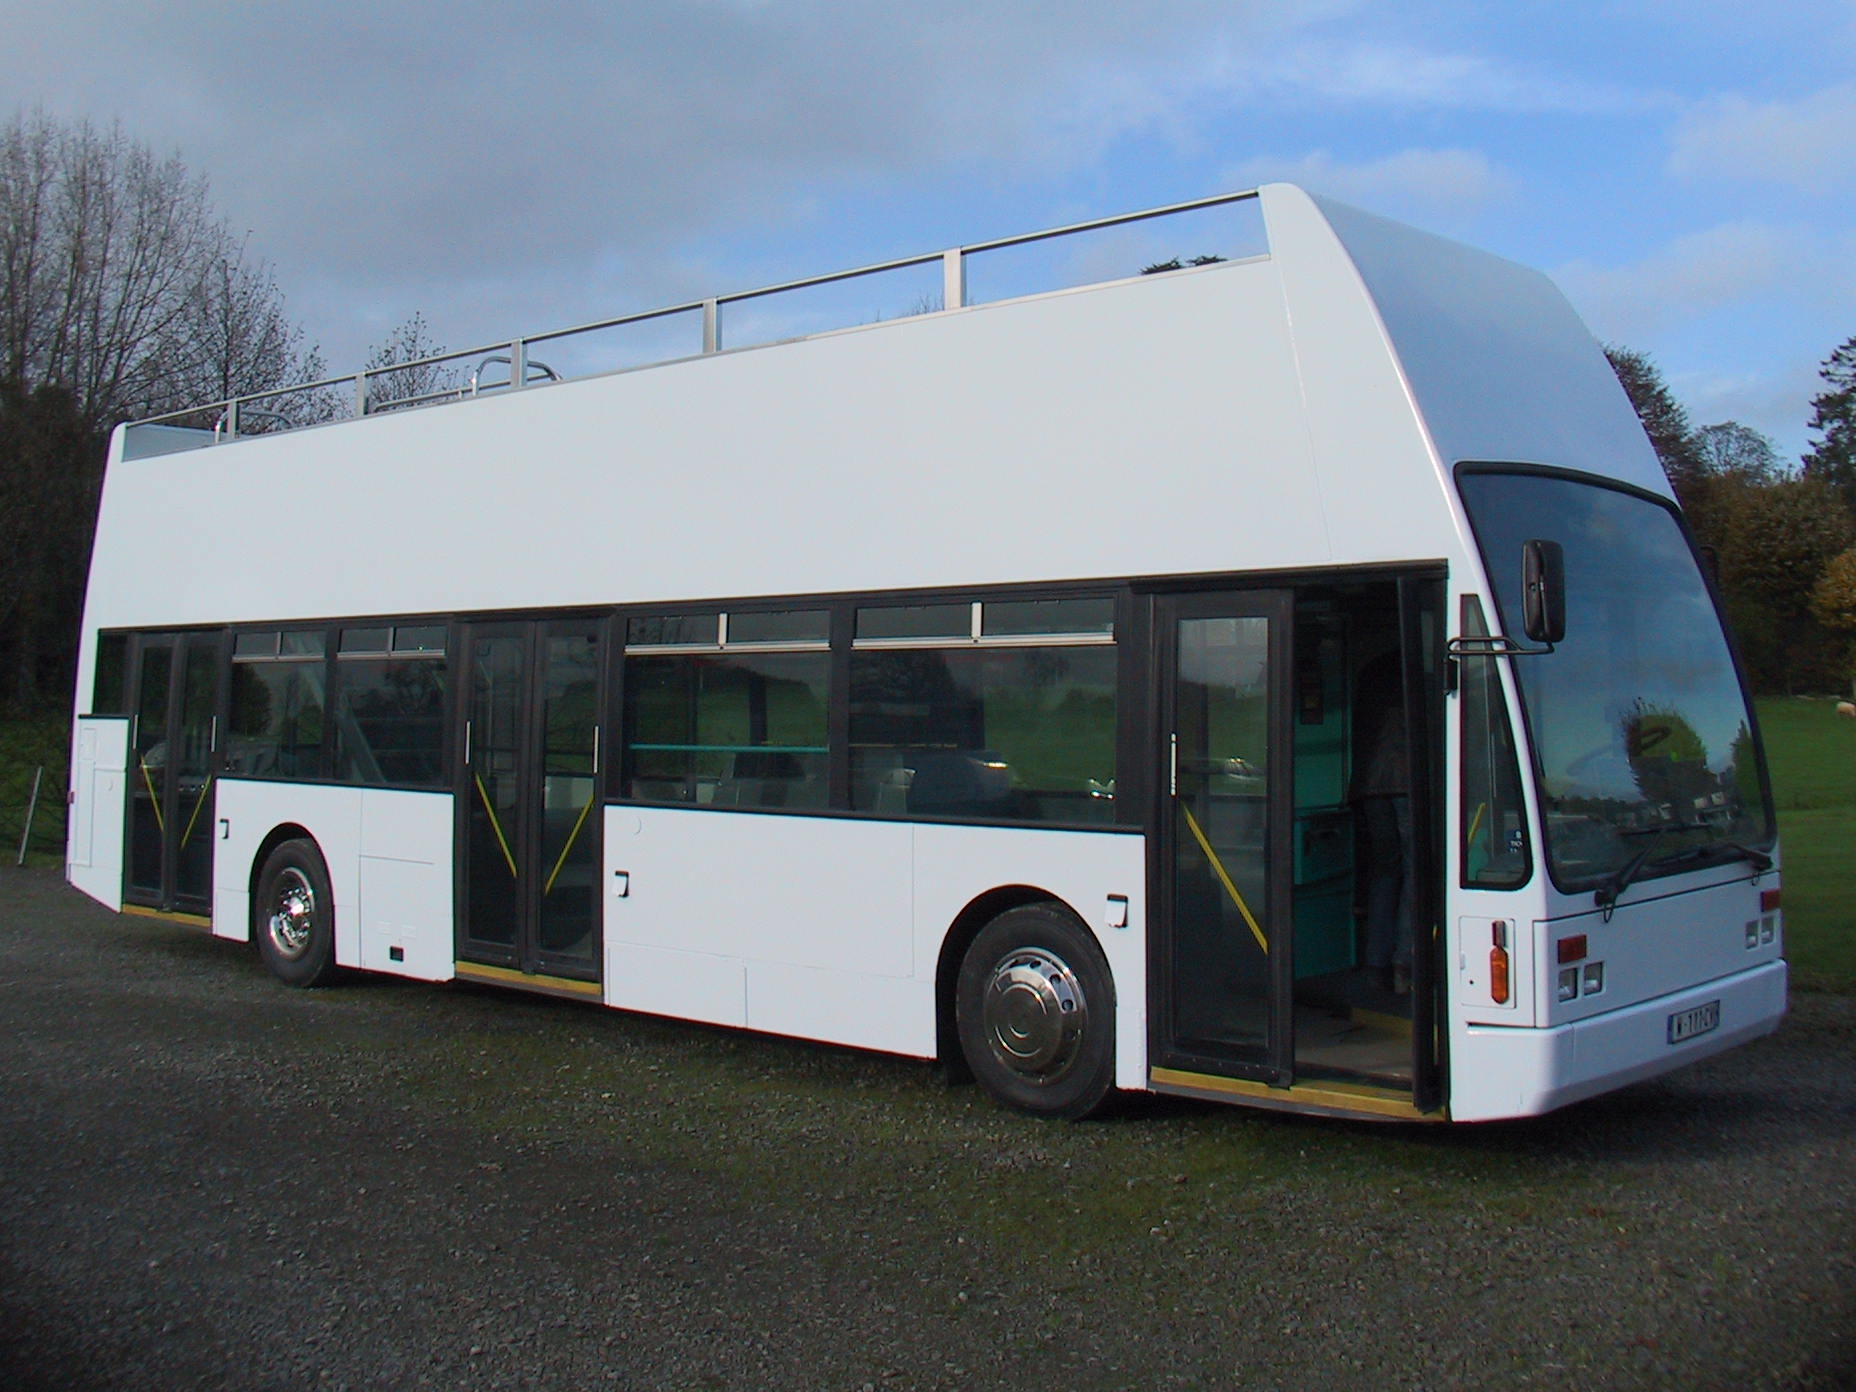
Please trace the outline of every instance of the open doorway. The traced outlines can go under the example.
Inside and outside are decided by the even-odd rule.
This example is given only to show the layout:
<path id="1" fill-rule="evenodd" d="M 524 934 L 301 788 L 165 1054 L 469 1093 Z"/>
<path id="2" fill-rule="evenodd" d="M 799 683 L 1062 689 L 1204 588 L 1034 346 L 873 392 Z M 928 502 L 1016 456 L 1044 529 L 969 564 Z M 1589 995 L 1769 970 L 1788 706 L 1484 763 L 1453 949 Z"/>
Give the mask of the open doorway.
<path id="1" fill-rule="evenodd" d="M 1429 577 L 1387 576 L 1267 589 L 1162 596 L 1157 611 L 1163 663 L 1162 735 L 1169 767 L 1158 844 L 1161 912 L 1159 1048 L 1162 1068 L 1283 1088 L 1325 1081 L 1401 1095 L 1422 1108 L 1440 1083 L 1435 1040 L 1435 764 L 1442 689 L 1436 659 L 1442 584 Z"/>

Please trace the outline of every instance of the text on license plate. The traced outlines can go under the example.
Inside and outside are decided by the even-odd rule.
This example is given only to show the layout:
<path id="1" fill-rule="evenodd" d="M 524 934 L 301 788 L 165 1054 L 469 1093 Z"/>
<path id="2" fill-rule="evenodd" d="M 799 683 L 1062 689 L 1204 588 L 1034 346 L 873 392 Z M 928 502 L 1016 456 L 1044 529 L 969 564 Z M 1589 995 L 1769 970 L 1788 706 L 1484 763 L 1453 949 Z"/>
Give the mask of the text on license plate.
<path id="1" fill-rule="evenodd" d="M 1667 1032 L 1668 1042 L 1672 1045 L 1717 1029 L 1720 1022 L 1720 1001 L 1717 999 L 1696 1007 L 1673 1013 L 1668 1017 Z"/>

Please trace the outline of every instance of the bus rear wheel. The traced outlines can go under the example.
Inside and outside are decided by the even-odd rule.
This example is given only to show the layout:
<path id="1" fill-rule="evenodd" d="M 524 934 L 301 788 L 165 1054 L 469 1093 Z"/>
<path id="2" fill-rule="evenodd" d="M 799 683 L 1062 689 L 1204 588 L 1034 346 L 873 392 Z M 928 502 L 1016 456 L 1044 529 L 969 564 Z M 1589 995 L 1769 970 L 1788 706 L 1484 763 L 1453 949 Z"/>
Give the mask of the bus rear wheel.
<path id="1" fill-rule="evenodd" d="M 962 1053 L 975 1076 L 992 1095 L 1009 1106 L 1038 1115 L 1078 1120 L 1099 1109 L 1114 1091 L 1114 992 L 1108 965 L 1095 941 L 1071 915 L 1052 903 L 1035 903 L 1011 909 L 985 925 L 964 956 L 956 992 L 956 1018 Z"/>
<path id="2" fill-rule="evenodd" d="M 303 989 L 328 985 L 340 975 L 335 961 L 334 904 L 326 867 L 314 843 L 302 838 L 282 842 L 271 851 L 262 868 L 253 905 L 253 933 L 266 967 L 284 983 Z"/>

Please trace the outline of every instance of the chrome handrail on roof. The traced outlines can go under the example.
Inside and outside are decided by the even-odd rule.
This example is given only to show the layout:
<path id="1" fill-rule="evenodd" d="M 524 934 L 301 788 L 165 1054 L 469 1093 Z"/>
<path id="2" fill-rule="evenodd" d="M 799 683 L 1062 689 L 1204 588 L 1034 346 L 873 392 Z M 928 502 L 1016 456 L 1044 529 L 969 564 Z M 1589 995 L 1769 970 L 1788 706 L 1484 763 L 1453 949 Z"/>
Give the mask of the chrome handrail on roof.
<path id="1" fill-rule="evenodd" d="M 939 262 L 942 267 L 941 311 L 967 308 L 967 259 L 972 256 L 1257 199 L 1260 191 L 1254 189 L 1187 201 L 885 261 L 605 319 L 477 347 L 244 395 L 137 420 L 130 425 L 173 425 L 204 418 L 212 421 L 212 444 L 239 439 L 241 422 L 259 420 L 288 429 L 476 396 L 490 390 L 521 390 L 566 379 L 528 355 L 532 346 L 699 312 L 702 317 L 701 355 L 722 352 L 721 311 L 728 306 Z M 401 396 L 383 397 L 370 388 L 397 374 L 402 382 L 472 357 L 480 360 L 466 383 L 447 383 Z M 348 413 L 326 410 L 314 420 L 292 420 L 275 403 L 339 389 L 350 404 Z M 493 362 L 510 365 L 508 382 L 479 383 L 482 368 Z M 692 356 L 678 353 L 634 365 L 651 366 Z"/>

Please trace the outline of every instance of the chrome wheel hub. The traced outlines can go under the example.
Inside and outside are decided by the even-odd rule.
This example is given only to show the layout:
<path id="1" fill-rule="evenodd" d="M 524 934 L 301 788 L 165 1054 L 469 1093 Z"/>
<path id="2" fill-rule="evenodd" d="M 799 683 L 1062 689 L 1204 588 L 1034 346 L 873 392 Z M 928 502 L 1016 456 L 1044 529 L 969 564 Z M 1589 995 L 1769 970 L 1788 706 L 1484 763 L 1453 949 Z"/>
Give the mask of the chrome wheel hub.
<path id="1" fill-rule="evenodd" d="M 308 950 L 313 936 L 316 908 L 314 891 L 306 876 L 298 869 L 290 868 L 283 871 L 279 879 L 267 925 L 272 946 L 279 955 L 290 960 L 297 960 Z"/>
<path id="2" fill-rule="evenodd" d="M 1087 1026 L 1087 1005 L 1079 979 L 1064 961 L 1041 948 L 1024 948 L 1006 955 L 994 968 L 983 997 L 982 1016 L 985 1037 L 996 1058 L 1010 1070 L 1030 1080 L 1047 1083 L 1062 1075 L 1074 1060 Z"/>

